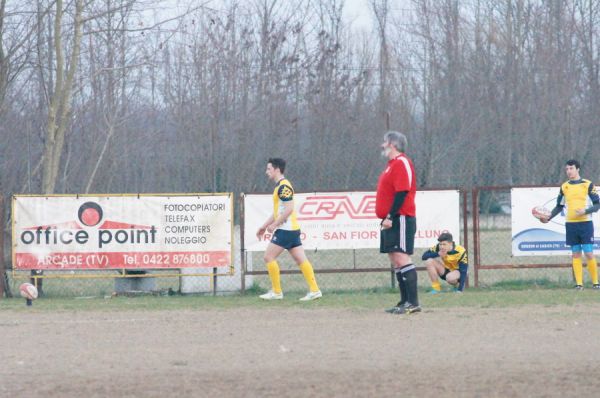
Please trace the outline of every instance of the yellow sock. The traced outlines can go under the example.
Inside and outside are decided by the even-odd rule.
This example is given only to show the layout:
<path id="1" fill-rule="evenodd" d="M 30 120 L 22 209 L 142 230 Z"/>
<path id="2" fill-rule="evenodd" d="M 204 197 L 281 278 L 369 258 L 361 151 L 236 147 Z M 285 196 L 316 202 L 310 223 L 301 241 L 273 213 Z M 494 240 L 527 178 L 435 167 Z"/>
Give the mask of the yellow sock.
<path id="1" fill-rule="evenodd" d="M 278 294 L 282 292 L 280 280 L 280 270 L 277 261 L 272 261 L 266 264 L 266 265 L 270 279 L 272 284 L 272 288 L 273 292 Z"/>
<path id="2" fill-rule="evenodd" d="M 441 284 L 438 282 L 432 282 L 431 285 L 433 290 L 440 291 L 441 291 Z"/>
<path id="3" fill-rule="evenodd" d="M 315 292 L 320 290 L 317 284 L 312 266 L 308 260 L 305 260 L 304 262 L 299 265 L 301 271 L 308 285 L 311 292 Z"/>
<path id="4" fill-rule="evenodd" d="M 598 284 L 598 272 L 597 263 L 595 258 L 594 258 L 587 260 L 587 266 L 590 277 L 592 281 L 592 284 Z"/>
<path id="5" fill-rule="evenodd" d="M 580 257 L 578 258 L 573 258 L 572 261 L 572 266 L 575 279 L 576 283 L 576 285 L 583 285 L 583 271 L 582 258 Z"/>

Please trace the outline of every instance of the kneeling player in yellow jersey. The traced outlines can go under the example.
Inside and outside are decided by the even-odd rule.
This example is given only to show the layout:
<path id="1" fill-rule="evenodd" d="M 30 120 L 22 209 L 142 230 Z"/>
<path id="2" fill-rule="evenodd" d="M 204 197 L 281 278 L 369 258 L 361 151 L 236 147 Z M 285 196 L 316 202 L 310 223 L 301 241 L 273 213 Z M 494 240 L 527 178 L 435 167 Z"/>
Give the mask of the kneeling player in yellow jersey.
<path id="1" fill-rule="evenodd" d="M 284 299 L 280 281 L 280 270 L 276 259 L 284 250 L 288 251 L 298 265 L 309 287 L 309 292 L 299 301 L 309 301 L 321 298 L 322 294 L 317 284 L 312 266 L 305 254 L 300 237 L 300 227 L 297 221 L 293 200 L 294 192 L 292 185 L 284 176 L 286 162 L 280 158 L 270 158 L 267 163 L 266 174 L 276 185 L 273 194 L 273 213 L 257 231 L 259 241 L 266 232 L 272 233 L 272 238 L 265 251 L 264 258 L 273 289 L 259 298 L 266 300 L 275 300 Z"/>
<path id="2" fill-rule="evenodd" d="M 600 198 L 592 181 L 580 178 L 580 163 L 573 159 L 566 162 L 565 170 L 568 180 L 561 185 L 556 205 L 549 216 L 540 217 L 541 222 L 546 223 L 566 208 L 566 245 L 571 247 L 572 255 L 572 265 L 576 290 L 583 290 L 583 273 L 582 250 L 585 255 L 589 274 L 594 289 L 599 289 L 597 263 L 593 253 L 594 239 L 594 226 L 590 215 L 600 209 Z"/>
<path id="3" fill-rule="evenodd" d="M 431 282 L 432 289 L 429 293 L 434 294 L 441 293 L 441 286 L 438 277 L 443 279 L 448 283 L 453 286 L 456 292 L 462 292 L 466 283 L 468 267 L 468 259 L 466 249 L 463 247 L 454 243 L 451 233 L 442 233 L 438 238 L 439 243 L 434 246 L 423 254 L 422 259 L 425 263 Z"/>

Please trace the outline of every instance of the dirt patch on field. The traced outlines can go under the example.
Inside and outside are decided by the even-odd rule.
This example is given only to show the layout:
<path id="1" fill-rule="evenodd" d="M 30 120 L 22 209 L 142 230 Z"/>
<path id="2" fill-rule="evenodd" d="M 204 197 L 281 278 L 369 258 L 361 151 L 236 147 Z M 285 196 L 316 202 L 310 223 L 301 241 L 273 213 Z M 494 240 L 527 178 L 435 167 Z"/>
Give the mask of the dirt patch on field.
<path id="1" fill-rule="evenodd" d="M 514 397 L 529 396 L 596 396 L 600 390 L 600 304 L 595 306 L 551 307 L 530 306 L 506 309 L 437 309 L 410 316 L 389 315 L 379 311 L 356 310 L 275 308 L 266 310 L 247 308 L 225 310 L 51 313 L 6 311 L 0 314 L 1 357 L 0 362 L 0 396 L 88 397 L 243 396 L 284 397 L 341 396 L 345 397 L 424 396 Z"/>

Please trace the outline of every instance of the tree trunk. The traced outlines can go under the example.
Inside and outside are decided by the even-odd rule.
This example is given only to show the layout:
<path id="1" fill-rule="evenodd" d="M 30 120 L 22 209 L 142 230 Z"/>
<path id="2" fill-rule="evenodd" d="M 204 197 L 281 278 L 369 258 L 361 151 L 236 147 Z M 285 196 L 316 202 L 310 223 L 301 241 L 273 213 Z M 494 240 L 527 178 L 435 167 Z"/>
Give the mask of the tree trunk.
<path id="1" fill-rule="evenodd" d="M 78 61 L 82 36 L 82 24 L 83 0 L 77 0 L 75 4 L 74 34 L 72 51 L 68 65 L 64 65 L 63 43 L 62 38 L 63 0 L 56 0 L 56 14 L 54 22 L 54 48 L 56 60 L 56 79 L 48 110 L 46 137 L 43 154 L 42 179 L 42 193 L 51 194 L 55 192 L 56 185 L 64 143 L 66 131 L 70 124 L 71 99 L 74 79 Z"/>

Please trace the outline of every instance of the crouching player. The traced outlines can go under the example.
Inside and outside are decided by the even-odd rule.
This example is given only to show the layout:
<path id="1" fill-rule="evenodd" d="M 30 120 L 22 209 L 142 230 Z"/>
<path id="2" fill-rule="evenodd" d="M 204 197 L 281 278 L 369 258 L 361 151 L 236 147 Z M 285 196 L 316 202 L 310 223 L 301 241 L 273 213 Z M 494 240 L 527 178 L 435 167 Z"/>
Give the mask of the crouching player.
<path id="1" fill-rule="evenodd" d="M 463 247 L 454 243 L 451 233 L 442 233 L 438 238 L 439 243 L 434 246 L 423 254 L 422 259 L 425 263 L 431 282 L 431 294 L 436 294 L 441 292 L 441 285 L 438 278 L 444 279 L 448 283 L 453 286 L 456 292 L 462 292 L 466 283 L 468 266 L 468 259 L 466 249 Z"/>

